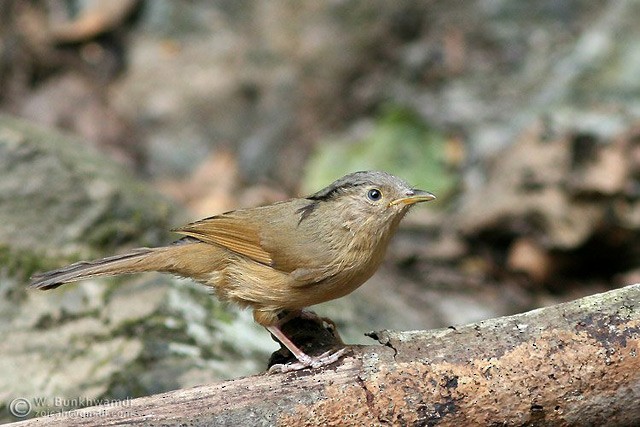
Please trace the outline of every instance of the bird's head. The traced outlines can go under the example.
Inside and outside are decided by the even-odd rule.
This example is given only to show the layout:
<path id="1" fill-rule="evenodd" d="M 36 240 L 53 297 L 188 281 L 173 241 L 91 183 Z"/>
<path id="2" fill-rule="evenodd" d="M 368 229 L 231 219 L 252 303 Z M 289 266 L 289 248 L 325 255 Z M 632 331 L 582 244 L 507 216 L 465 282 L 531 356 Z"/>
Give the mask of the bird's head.
<path id="1" fill-rule="evenodd" d="M 376 235 L 382 236 L 393 232 L 402 218 L 413 205 L 435 199 L 434 195 L 430 192 L 413 188 L 406 181 L 385 172 L 375 171 L 361 171 L 344 176 L 308 198 L 326 203 L 342 221 L 345 226 L 354 229 L 366 229 L 372 237 Z"/>

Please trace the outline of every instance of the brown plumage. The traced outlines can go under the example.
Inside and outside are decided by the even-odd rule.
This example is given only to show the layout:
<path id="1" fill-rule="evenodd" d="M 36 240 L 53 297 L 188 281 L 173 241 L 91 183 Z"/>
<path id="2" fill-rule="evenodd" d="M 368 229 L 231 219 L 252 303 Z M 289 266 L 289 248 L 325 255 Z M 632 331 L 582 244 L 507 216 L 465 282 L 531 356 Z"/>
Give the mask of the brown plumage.
<path id="1" fill-rule="evenodd" d="M 31 287 L 38 289 L 52 289 L 65 283 L 94 277 L 154 271 L 164 272 L 191 278 L 212 288 L 220 299 L 253 309 L 254 319 L 275 335 L 300 361 L 297 367 L 322 365 L 333 362 L 342 353 L 336 353 L 328 357 L 312 358 L 301 351 L 279 330 L 278 319 L 281 314 L 344 296 L 362 284 L 375 272 L 400 221 L 413 204 L 435 198 L 431 193 L 414 189 L 401 179 L 383 172 L 357 172 L 339 179 L 324 189 L 306 198 L 296 198 L 264 206 L 233 211 L 201 220 L 173 230 L 186 237 L 168 246 L 156 248 L 140 248 L 125 254 L 88 262 L 81 262 L 32 277 Z"/>

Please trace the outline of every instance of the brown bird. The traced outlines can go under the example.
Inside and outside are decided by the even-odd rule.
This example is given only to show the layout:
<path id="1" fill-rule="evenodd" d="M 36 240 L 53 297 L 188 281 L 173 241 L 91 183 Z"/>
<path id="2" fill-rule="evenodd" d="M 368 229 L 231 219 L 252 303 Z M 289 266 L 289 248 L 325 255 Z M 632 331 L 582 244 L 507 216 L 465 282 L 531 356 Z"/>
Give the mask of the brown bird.
<path id="1" fill-rule="evenodd" d="M 318 192 L 305 198 L 296 198 L 264 206 L 232 211 L 201 220 L 174 230 L 185 237 L 167 246 L 154 248 L 139 248 L 123 254 L 92 261 L 79 262 L 56 270 L 34 275 L 30 287 L 38 289 L 53 289 L 65 283 L 94 277 L 155 271 L 170 273 L 195 280 L 212 288 L 219 299 L 253 309 L 254 320 L 272 333 L 299 361 L 292 369 L 322 366 L 336 361 L 344 350 L 311 357 L 298 348 L 280 329 L 281 319 L 287 313 L 300 312 L 303 308 L 347 295 L 371 277 L 381 263 L 390 239 L 410 207 L 416 203 L 432 200 L 436 197 L 429 192 L 415 189 L 399 178 L 384 172 L 368 171 L 346 175 Z"/>

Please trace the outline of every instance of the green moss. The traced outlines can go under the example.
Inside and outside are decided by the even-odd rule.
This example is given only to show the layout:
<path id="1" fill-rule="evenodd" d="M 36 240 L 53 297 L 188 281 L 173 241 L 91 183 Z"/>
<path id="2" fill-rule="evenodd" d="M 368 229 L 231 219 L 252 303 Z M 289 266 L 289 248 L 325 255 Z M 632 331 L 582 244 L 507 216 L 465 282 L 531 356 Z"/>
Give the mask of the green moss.
<path id="1" fill-rule="evenodd" d="M 443 135 L 433 129 L 413 111 L 406 108 L 395 106 L 388 106 L 382 112 L 366 136 L 358 140 L 332 140 L 319 144 L 315 153 L 309 161 L 304 186 L 306 192 L 316 191 L 342 175 L 359 170 L 383 170 L 401 177 L 417 187 L 434 192 L 441 200 L 453 192 L 457 183 L 457 175 L 450 169 L 445 160 L 446 139 Z"/>

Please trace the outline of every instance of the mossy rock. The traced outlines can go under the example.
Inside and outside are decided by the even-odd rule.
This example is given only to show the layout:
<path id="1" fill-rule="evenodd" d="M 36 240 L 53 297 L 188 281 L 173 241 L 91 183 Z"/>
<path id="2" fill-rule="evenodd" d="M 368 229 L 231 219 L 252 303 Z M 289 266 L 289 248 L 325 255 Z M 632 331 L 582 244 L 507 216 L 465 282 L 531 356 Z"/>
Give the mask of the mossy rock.
<path id="1" fill-rule="evenodd" d="M 119 246 L 136 246 L 153 245 L 171 240 L 167 231 L 171 228 L 174 211 L 170 203 L 111 160 L 83 141 L 57 131 L 36 126 L 28 122 L 0 114 L 0 259 L 4 268 L 9 268 L 12 274 L 21 271 L 25 275 L 50 264 L 47 260 L 55 259 L 57 263 L 111 252 Z"/>

